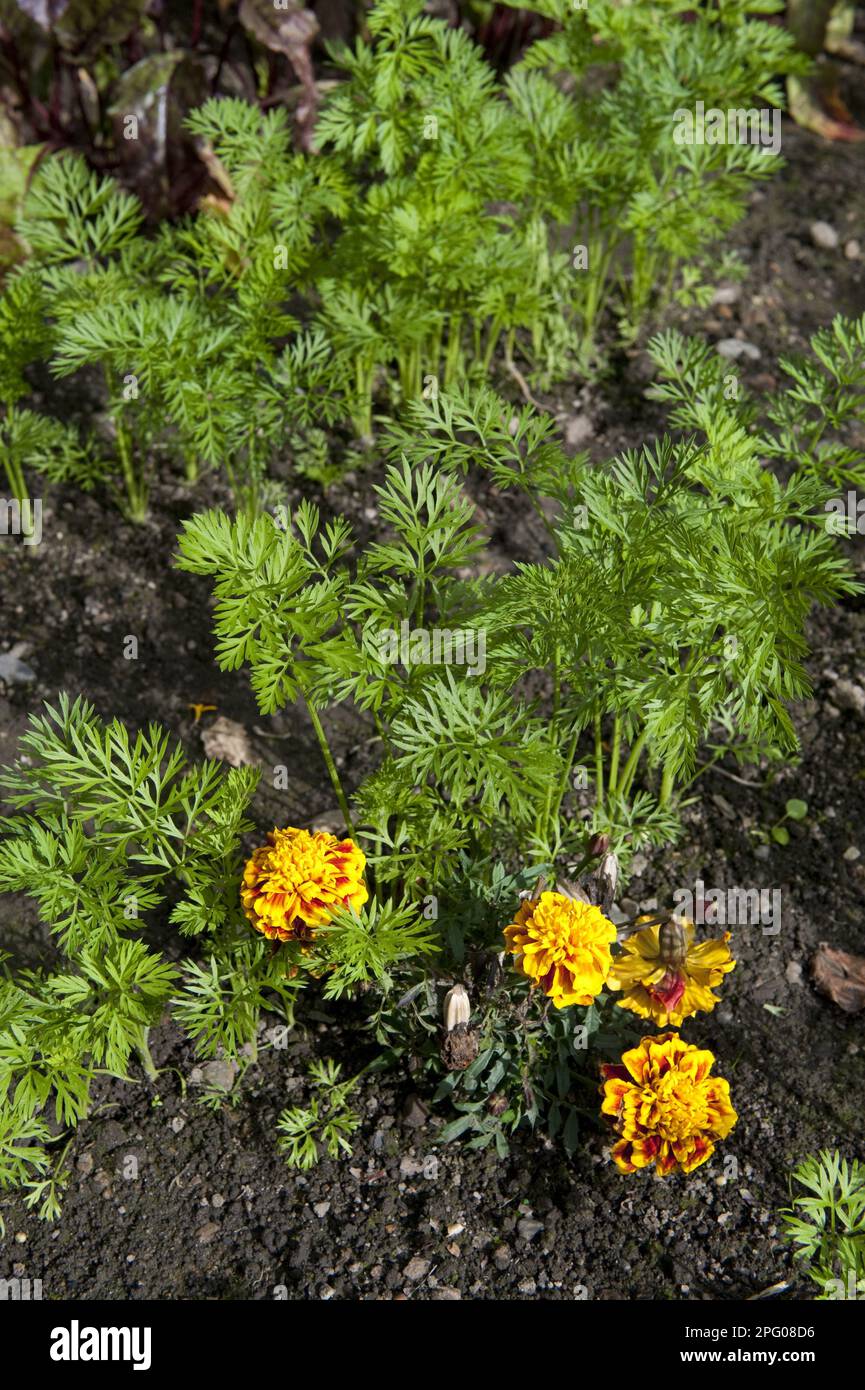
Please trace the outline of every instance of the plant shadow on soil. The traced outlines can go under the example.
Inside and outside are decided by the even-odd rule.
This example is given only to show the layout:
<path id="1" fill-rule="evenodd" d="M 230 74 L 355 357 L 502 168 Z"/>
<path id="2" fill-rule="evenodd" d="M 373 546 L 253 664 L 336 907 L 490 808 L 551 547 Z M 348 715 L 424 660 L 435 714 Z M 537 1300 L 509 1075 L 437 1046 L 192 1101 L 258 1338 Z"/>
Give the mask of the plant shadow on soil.
<path id="1" fill-rule="evenodd" d="M 787 1278 L 793 1297 L 810 1297 L 810 1285 L 793 1270 L 776 1211 L 788 1200 L 786 1171 L 807 1153 L 826 1146 L 863 1154 L 865 1047 L 861 1023 L 814 994 L 807 968 L 818 940 L 865 953 L 862 900 L 865 883 L 865 715 L 832 702 L 838 678 L 860 681 L 865 663 L 865 605 L 854 600 L 810 623 L 814 697 L 794 710 L 803 757 L 781 771 L 738 770 L 748 787 L 719 772 L 706 774 L 677 849 L 652 854 L 628 893 L 665 902 L 675 884 L 780 888 L 784 923 L 776 936 L 746 926 L 733 939 L 738 962 L 715 1012 L 685 1024 L 685 1037 L 712 1048 L 730 1082 L 739 1123 L 712 1162 L 687 1179 L 622 1178 L 608 1161 L 605 1134 L 589 1129 L 573 1162 L 541 1136 L 519 1135 L 507 1158 L 433 1142 L 440 1122 L 414 1095 L 407 1074 L 367 1077 L 356 1094 L 363 1121 L 352 1158 L 298 1174 L 287 1169 L 275 1151 L 274 1119 L 302 1085 L 304 1059 L 316 1052 L 351 1064 L 369 1059 L 357 1005 L 326 1005 L 326 1018 L 304 1019 L 284 1050 L 265 1046 L 237 1086 L 236 1104 L 212 1113 L 200 1105 L 193 1053 L 172 1025 L 156 1030 L 152 1050 L 163 1072 L 156 1087 L 105 1082 L 68 1152 L 72 1176 L 60 1222 L 44 1225 L 15 1197 L 0 1203 L 7 1233 L 0 1245 L 0 1275 L 41 1278 L 45 1299 L 245 1298 L 591 1298 L 718 1299 L 746 1297 Z M 293 710 L 268 721 L 258 715 L 242 674 L 220 675 L 213 661 L 207 584 L 169 567 L 179 525 L 189 512 L 226 501 L 217 483 L 207 479 L 193 495 L 167 482 L 156 486 L 150 522 L 132 529 L 105 500 L 59 488 L 47 490 L 40 547 L 0 546 L 0 649 L 25 640 L 37 682 L 0 691 L 0 761 L 11 761 L 28 715 L 61 689 L 87 696 L 101 715 L 137 726 L 158 719 L 200 758 L 200 731 L 188 706 L 204 700 L 247 729 L 265 772 L 254 810 L 259 827 L 304 822 L 329 811 L 333 799 L 306 716 Z M 729 240 L 749 266 L 740 297 L 732 306 L 671 314 L 672 321 L 715 338 L 745 336 L 762 357 L 737 368 L 759 388 L 772 390 L 774 362 L 840 313 L 865 311 L 865 259 L 843 253 L 850 237 L 865 245 L 865 156 L 860 149 L 829 145 L 784 123 L 785 172 L 754 195 L 749 216 Z M 644 395 L 648 358 L 639 351 L 624 359 L 621 375 L 550 402 L 602 458 L 659 431 L 663 417 Z M 480 523 L 490 535 L 493 564 L 537 557 L 544 542 L 512 498 L 475 484 Z M 0 942 L 28 960 L 42 940 L 31 903 L 9 899 L 0 902 Z M 366 720 L 342 708 L 332 722 L 347 781 L 354 786 L 368 766 Z M 372 476 L 360 474 L 332 487 L 324 504 L 367 528 Z M 759 849 L 758 829 L 776 822 L 791 795 L 809 802 L 809 820 L 791 826 L 790 846 Z M 835 223 L 842 243 L 834 252 L 816 248 L 807 229 L 816 218 Z M 289 790 L 274 792 L 267 771 L 277 762 L 289 768 Z M 51 387 L 48 408 L 61 413 L 82 407 Z M 123 660 L 127 634 L 139 638 L 138 660 Z M 865 574 L 862 542 L 850 549 Z M 285 483 L 287 501 L 300 495 L 293 479 Z"/>

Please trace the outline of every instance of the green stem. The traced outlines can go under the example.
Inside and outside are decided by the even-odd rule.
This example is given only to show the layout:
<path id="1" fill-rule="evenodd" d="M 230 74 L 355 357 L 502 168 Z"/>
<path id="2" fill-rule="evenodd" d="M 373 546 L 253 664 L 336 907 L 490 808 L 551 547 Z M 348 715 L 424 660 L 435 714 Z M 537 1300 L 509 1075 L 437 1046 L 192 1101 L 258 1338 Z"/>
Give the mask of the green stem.
<path id="1" fill-rule="evenodd" d="M 18 458 L 14 456 L 10 449 L 6 451 L 5 464 L 5 470 L 13 498 L 22 504 L 27 496 L 26 487 L 22 466 Z M 12 401 L 6 401 L 6 423 L 9 429 L 9 435 L 11 440 L 14 410 Z"/>
<path id="2" fill-rule="evenodd" d="M 488 372 L 502 329 L 502 323 L 499 316 L 494 316 L 489 329 L 486 346 L 481 365 L 484 375 Z"/>
<path id="3" fill-rule="evenodd" d="M 579 729 L 575 729 L 570 740 L 565 760 L 562 779 L 556 795 L 554 804 L 550 807 L 547 819 L 547 827 L 548 831 L 559 814 L 562 802 L 568 787 L 568 780 L 572 767 L 579 736 Z"/>
<path id="4" fill-rule="evenodd" d="M 149 1047 L 148 1041 L 149 1029 L 144 1029 L 136 1049 L 143 1068 L 147 1076 L 152 1080 L 158 1079 L 158 1071 L 153 1060 Z"/>
<path id="5" fill-rule="evenodd" d="M 413 400 L 420 395 L 420 347 L 416 344 L 411 344 L 400 357 L 399 366 L 400 383 L 402 390 L 403 401 Z"/>
<path id="6" fill-rule="evenodd" d="M 671 766 L 668 762 L 664 767 L 659 798 L 659 803 L 662 807 L 667 805 L 671 797 L 674 785 L 674 774 Z"/>
<path id="7" fill-rule="evenodd" d="M 557 750 L 560 742 L 558 731 L 558 716 L 560 701 L 560 644 L 556 642 L 553 659 L 553 689 L 552 712 L 550 727 L 555 733 Z M 548 783 L 543 814 L 543 822 L 539 819 L 536 823 L 536 832 L 540 832 L 541 824 L 549 826 L 550 806 L 552 795 L 552 783 Z"/>
<path id="8" fill-rule="evenodd" d="M 425 569 L 421 563 L 418 574 L 416 585 L 415 626 L 421 629 L 424 625 L 425 591 L 426 580 L 425 577 Z"/>
<path id="9" fill-rule="evenodd" d="M 147 510 L 147 498 L 146 487 L 136 474 L 127 432 L 119 417 L 116 420 L 116 436 L 122 472 L 127 491 L 129 519 L 136 523 L 141 523 L 145 518 Z"/>
<path id="10" fill-rule="evenodd" d="M 356 388 L 357 398 L 355 411 L 353 415 L 353 422 L 358 434 L 361 439 L 370 439 L 372 435 L 372 382 L 374 370 L 360 355 L 356 361 Z"/>
<path id="11" fill-rule="evenodd" d="M 719 750 L 690 777 L 681 787 L 682 792 L 688 790 L 698 778 L 702 776 L 716 764 L 724 754 L 724 750 Z"/>
<path id="12" fill-rule="evenodd" d="M 599 808 L 603 806 L 604 800 L 604 769 L 601 718 L 600 710 L 594 716 L 595 764 L 596 772 L 596 804 Z"/>
<path id="13" fill-rule="evenodd" d="M 588 281 L 583 311 L 583 330 L 584 348 L 588 349 L 593 342 L 597 322 L 607 297 L 611 261 L 615 253 L 617 242 L 608 240 L 606 251 L 602 253 L 596 249 L 597 244 L 590 239 L 588 250 Z"/>
<path id="14" fill-rule="evenodd" d="M 632 747 L 621 776 L 617 791 L 624 800 L 629 794 L 639 760 L 647 738 L 647 731 L 643 730 Z"/>
<path id="15" fill-rule="evenodd" d="M 449 387 L 454 384 L 454 379 L 458 375 L 461 359 L 461 314 L 452 314 L 450 320 L 444 370 L 445 374 L 444 381 L 445 386 Z"/>
<path id="16" fill-rule="evenodd" d="M 12 496 L 22 506 L 26 498 L 26 487 L 22 468 L 18 460 L 13 458 L 10 453 L 5 462 L 6 472 Z"/>
<path id="17" fill-rule="evenodd" d="M 613 735 L 608 782 L 610 792 L 614 793 L 617 787 L 620 756 L 621 738 L 621 717 L 617 712 L 614 717 Z"/>
<path id="18" fill-rule="evenodd" d="M 428 354 L 429 367 L 427 371 L 437 378 L 440 378 L 440 362 L 442 350 L 444 327 L 444 316 L 442 315 L 439 319 L 433 335 Z"/>
<path id="19" fill-rule="evenodd" d="M 317 712 L 307 696 L 305 692 L 301 692 L 313 725 L 338 803 L 345 819 L 345 824 L 353 838 L 356 834 L 347 799 L 322 725 Z"/>

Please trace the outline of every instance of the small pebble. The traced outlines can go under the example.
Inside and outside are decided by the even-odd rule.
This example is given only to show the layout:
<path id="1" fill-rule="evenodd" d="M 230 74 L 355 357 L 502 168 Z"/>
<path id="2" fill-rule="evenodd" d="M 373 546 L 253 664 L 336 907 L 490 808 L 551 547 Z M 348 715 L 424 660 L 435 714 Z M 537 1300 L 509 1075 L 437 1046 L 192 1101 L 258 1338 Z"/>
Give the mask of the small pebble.
<path id="1" fill-rule="evenodd" d="M 833 696 L 834 700 L 841 708 L 850 710 L 865 718 L 865 688 L 848 679 L 844 678 L 838 680 L 834 687 Z"/>
<path id="2" fill-rule="evenodd" d="M 861 857 L 861 853 L 858 847 L 854 846 L 849 846 L 844 852 L 843 857 L 844 861 L 853 862 L 857 860 Z"/>
<path id="3" fill-rule="evenodd" d="M 575 415 L 568 418 L 565 425 L 565 437 L 567 445 L 575 450 L 580 448 L 593 438 L 594 432 L 591 420 L 586 415 Z"/>
<path id="4" fill-rule="evenodd" d="M 425 1166 L 424 1161 L 413 1157 L 409 1155 L 405 1155 L 400 1162 L 400 1172 L 402 1176 L 413 1177 L 418 1176 L 424 1173 Z"/>
<path id="5" fill-rule="evenodd" d="M 715 346 L 718 354 L 727 359 L 737 359 L 741 356 L 745 356 L 752 360 L 758 360 L 761 355 L 760 350 L 753 344 L 743 339 L 733 338 L 726 338 L 718 341 Z"/>
<path id="6" fill-rule="evenodd" d="M 850 239 L 845 243 L 844 250 L 845 257 L 849 260 L 856 260 L 860 258 L 861 253 L 861 249 L 859 241 L 855 239 Z"/>
<path id="7" fill-rule="evenodd" d="M 404 1276 L 410 1280 L 416 1282 L 424 1278 L 429 1272 L 431 1266 L 431 1262 L 419 1256 L 414 1256 L 408 1263 L 403 1271 Z"/>
<path id="8" fill-rule="evenodd" d="M 816 221 L 810 225 L 810 233 L 813 243 L 820 248 L 829 250 L 836 249 L 839 244 L 839 235 L 832 225 L 824 221 Z"/>
<path id="9" fill-rule="evenodd" d="M 232 1061 L 222 1059 L 218 1059 L 208 1063 L 203 1067 L 202 1072 L 204 1083 L 213 1089 L 228 1092 L 232 1089 L 237 1072 L 237 1064 Z"/>
<path id="10" fill-rule="evenodd" d="M 520 1237 L 528 1242 L 535 1238 L 544 1228 L 544 1223 L 534 1218 L 526 1217 L 517 1222 L 517 1232 Z"/>
<path id="11" fill-rule="evenodd" d="M 29 644 L 21 642 L 15 645 L 7 652 L 0 655 L 0 680 L 13 684 L 26 684 L 36 681 L 36 674 L 28 664 L 20 659 L 20 655 L 28 649 Z"/>
<path id="12" fill-rule="evenodd" d="M 405 1100 L 402 1111 L 402 1117 L 405 1124 L 411 1128 L 420 1128 L 424 1126 L 428 1117 L 428 1111 L 426 1107 L 417 1095 L 412 1094 Z"/>

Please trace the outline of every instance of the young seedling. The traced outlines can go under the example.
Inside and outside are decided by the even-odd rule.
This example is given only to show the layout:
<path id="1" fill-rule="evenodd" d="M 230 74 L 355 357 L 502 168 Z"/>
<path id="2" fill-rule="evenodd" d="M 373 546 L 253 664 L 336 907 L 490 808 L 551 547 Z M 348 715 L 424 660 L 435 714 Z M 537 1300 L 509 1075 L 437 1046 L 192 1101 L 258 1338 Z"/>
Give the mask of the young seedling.
<path id="1" fill-rule="evenodd" d="M 808 812 L 808 806 L 806 802 L 800 799 L 792 798 L 785 803 L 785 813 L 770 829 L 769 833 L 776 844 L 784 846 L 788 845 L 791 837 L 785 825 L 786 821 L 800 822 L 806 819 Z"/>

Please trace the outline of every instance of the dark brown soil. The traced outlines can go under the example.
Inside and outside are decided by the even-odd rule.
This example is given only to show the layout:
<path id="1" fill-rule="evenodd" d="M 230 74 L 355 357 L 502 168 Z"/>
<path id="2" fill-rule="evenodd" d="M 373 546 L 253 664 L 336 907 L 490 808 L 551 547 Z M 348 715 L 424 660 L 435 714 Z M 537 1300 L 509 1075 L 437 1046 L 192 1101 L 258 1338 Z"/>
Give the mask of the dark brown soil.
<path id="1" fill-rule="evenodd" d="M 238 1086 L 237 1103 L 214 1114 L 199 1104 L 192 1052 L 170 1025 L 154 1037 L 159 1085 L 106 1084 L 68 1151 L 74 1174 L 59 1223 L 44 1226 L 15 1199 L 3 1200 L 0 1275 L 41 1278 L 44 1298 L 362 1298 L 722 1299 L 748 1296 L 780 1280 L 792 1281 L 791 1296 L 810 1297 L 778 1233 L 789 1165 L 823 1146 L 861 1155 L 865 1139 L 863 1023 L 813 993 L 808 964 L 819 940 L 865 954 L 864 716 L 833 702 L 838 678 L 861 682 L 865 665 L 865 610 L 854 601 L 812 622 L 814 698 L 794 712 L 802 741 L 802 762 L 770 777 L 764 769 L 741 770 L 746 785 L 716 771 L 702 779 L 678 850 L 652 855 L 628 890 L 635 899 L 665 898 L 677 882 L 781 888 L 784 926 L 777 936 L 743 927 L 722 1006 L 699 1022 L 699 1041 L 720 1053 L 741 1119 L 712 1163 L 687 1180 L 624 1179 L 608 1164 L 603 1134 L 591 1134 L 574 1162 L 542 1138 L 519 1137 L 507 1159 L 433 1142 L 439 1123 L 399 1073 L 365 1080 L 358 1091 L 363 1123 L 352 1160 L 323 1163 L 305 1176 L 287 1170 L 275 1151 L 274 1118 L 303 1085 L 303 1059 L 313 1052 L 361 1065 L 372 1055 L 355 1006 L 301 1011 L 301 1025 L 285 1051 L 265 1046 Z M 88 696 L 100 714 L 136 725 L 158 719 L 201 756 L 190 704 L 204 700 L 246 727 L 265 771 L 255 813 L 261 825 L 305 822 L 329 810 L 333 800 L 308 723 L 298 711 L 262 721 L 242 676 L 221 676 L 212 660 L 209 587 L 169 567 L 181 519 L 223 496 L 207 481 L 193 495 L 168 483 L 156 488 L 151 521 L 138 529 L 125 524 L 105 500 L 59 489 L 46 491 L 42 545 L 0 544 L 0 650 L 25 640 L 36 682 L 0 691 L 0 761 L 11 761 L 28 714 L 62 688 Z M 677 318 L 716 339 L 741 334 L 762 352 L 742 369 L 760 387 L 771 390 L 778 355 L 803 344 L 835 314 L 865 312 L 865 156 L 860 148 L 829 145 L 785 123 L 786 173 L 755 195 L 749 216 L 732 240 L 749 265 L 737 303 Z M 645 398 L 646 358 L 636 354 L 616 362 L 607 380 L 560 396 L 562 417 L 584 416 L 589 448 L 603 456 L 658 430 L 662 416 Z M 541 540 L 511 499 L 485 492 L 477 500 L 496 555 L 511 560 L 536 554 Z M 365 770 L 366 721 L 344 709 L 333 726 L 349 785 Z M 2 944 L 24 959 L 32 952 L 32 910 L 21 901 L 3 905 Z M 778 819 L 791 795 L 808 801 L 809 818 L 793 828 L 790 846 L 761 848 L 761 834 Z M 372 501 L 367 474 L 333 487 L 326 503 L 361 519 Z M 838 250 L 819 250 L 808 233 L 816 218 L 833 223 L 842 239 Z M 281 762 L 290 768 L 290 790 L 275 792 L 267 769 Z M 127 635 L 139 638 L 138 660 L 122 657 Z M 855 237 L 864 251 L 850 260 L 843 245 Z M 286 468 L 287 501 L 298 491 Z M 862 541 L 851 544 L 865 574 Z"/>

